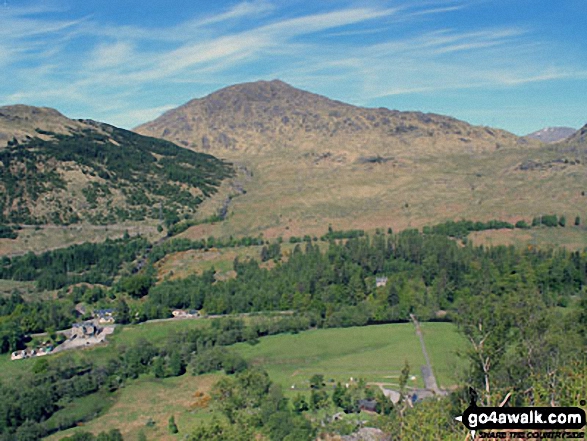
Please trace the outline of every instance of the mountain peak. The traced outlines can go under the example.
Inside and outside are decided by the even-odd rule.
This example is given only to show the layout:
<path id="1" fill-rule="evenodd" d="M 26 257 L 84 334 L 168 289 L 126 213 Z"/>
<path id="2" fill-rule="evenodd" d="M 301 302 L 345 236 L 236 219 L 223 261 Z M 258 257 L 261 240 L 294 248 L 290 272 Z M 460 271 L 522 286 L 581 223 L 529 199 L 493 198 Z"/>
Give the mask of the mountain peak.
<path id="1" fill-rule="evenodd" d="M 251 106 L 262 106 L 271 105 L 275 108 L 292 106 L 300 110 L 309 110 L 316 105 L 329 107 L 344 104 L 294 87 L 278 79 L 268 81 L 264 80 L 233 85 L 215 91 L 204 97 L 191 100 L 180 108 L 195 108 L 202 102 L 210 114 L 221 112 L 233 112 L 237 113 L 251 109 Z"/>
<path id="2" fill-rule="evenodd" d="M 442 150 L 471 152 L 496 149 L 506 145 L 516 145 L 518 138 L 504 131 L 482 127 L 475 127 L 451 117 L 417 112 L 403 112 L 381 108 L 365 108 L 348 104 L 296 88 L 280 80 L 272 80 L 238 84 L 221 89 L 202 98 L 194 99 L 150 122 L 135 128 L 140 133 L 166 139 L 196 150 L 208 152 L 234 161 L 242 154 L 265 154 L 286 149 L 293 154 L 318 153 L 346 154 L 353 158 L 363 155 L 390 155 L 402 152 L 417 154 L 437 153 Z"/>
<path id="3" fill-rule="evenodd" d="M 213 96 L 219 94 L 221 95 L 227 93 L 237 93 L 258 92 L 274 94 L 279 93 L 299 91 L 300 90 L 278 79 L 271 80 L 260 80 L 252 82 L 241 83 L 225 87 L 214 92 L 207 96 Z"/>

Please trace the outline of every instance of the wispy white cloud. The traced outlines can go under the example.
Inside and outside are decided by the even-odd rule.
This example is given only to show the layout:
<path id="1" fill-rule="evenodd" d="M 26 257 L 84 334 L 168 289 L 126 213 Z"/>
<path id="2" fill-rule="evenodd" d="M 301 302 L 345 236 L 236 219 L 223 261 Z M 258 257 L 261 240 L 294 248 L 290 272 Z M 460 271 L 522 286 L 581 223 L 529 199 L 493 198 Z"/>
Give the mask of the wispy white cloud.
<path id="1" fill-rule="evenodd" d="M 245 2 L 237 4 L 225 12 L 217 14 L 194 22 L 198 25 L 211 25 L 231 20 L 240 19 L 245 17 L 258 16 L 263 15 L 272 11 L 276 8 L 274 5 L 267 1 L 260 0 L 260 1 Z"/>
<path id="2" fill-rule="evenodd" d="M 123 65 L 128 63 L 129 58 L 133 56 L 133 45 L 127 42 L 117 42 L 110 44 L 101 44 L 96 47 L 91 55 L 90 66 L 96 69 Z"/>
<path id="3" fill-rule="evenodd" d="M 442 7 L 438 7 L 416 11 L 409 14 L 414 17 L 426 15 L 430 15 L 451 12 L 460 10 L 466 7 L 465 3 L 464 4 L 449 6 Z"/>

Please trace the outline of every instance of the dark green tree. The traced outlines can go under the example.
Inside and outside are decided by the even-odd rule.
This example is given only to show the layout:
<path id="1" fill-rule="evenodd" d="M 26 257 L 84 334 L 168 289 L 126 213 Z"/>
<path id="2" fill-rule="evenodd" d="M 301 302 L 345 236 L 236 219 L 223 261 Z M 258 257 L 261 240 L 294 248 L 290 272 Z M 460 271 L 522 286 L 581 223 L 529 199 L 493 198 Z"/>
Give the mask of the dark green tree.
<path id="1" fill-rule="evenodd" d="M 324 408 L 328 406 L 329 395 L 325 390 L 321 389 L 312 389 L 310 397 L 310 408 L 315 411 Z"/>
<path id="2" fill-rule="evenodd" d="M 169 419 L 168 424 L 168 428 L 170 433 L 175 434 L 177 434 L 179 431 L 175 421 L 174 415 L 172 415 Z"/>
<path id="3" fill-rule="evenodd" d="M 120 324 L 126 324 L 130 323 L 130 309 L 128 305 L 124 299 L 120 299 L 117 303 L 116 311 L 115 315 L 116 319 L 116 322 Z"/>
<path id="4" fill-rule="evenodd" d="M 525 222 L 527 221 L 524 220 L 520 220 L 516 222 L 515 227 L 516 228 L 523 229 L 527 229 L 531 227 Z"/>
<path id="5" fill-rule="evenodd" d="M 162 357 L 157 357 L 153 362 L 152 368 L 153 374 L 154 374 L 156 378 L 163 378 L 166 376 L 165 367 L 165 363 Z"/>
<path id="6" fill-rule="evenodd" d="M 314 374 L 309 381 L 311 390 L 312 389 L 322 389 L 325 385 L 324 379 L 324 375 L 322 374 Z"/>
<path id="7" fill-rule="evenodd" d="M 309 410 L 309 406 L 304 396 L 298 393 L 292 400 L 292 405 L 294 412 L 299 413 L 301 413 Z"/>
<path id="8" fill-rule="evenodd" d="M 169 371 L 171 376 L 179 376 L 185 374 L 185 364 L 179 351 L 175 351 L 170 355 L 169 364 Z"/>

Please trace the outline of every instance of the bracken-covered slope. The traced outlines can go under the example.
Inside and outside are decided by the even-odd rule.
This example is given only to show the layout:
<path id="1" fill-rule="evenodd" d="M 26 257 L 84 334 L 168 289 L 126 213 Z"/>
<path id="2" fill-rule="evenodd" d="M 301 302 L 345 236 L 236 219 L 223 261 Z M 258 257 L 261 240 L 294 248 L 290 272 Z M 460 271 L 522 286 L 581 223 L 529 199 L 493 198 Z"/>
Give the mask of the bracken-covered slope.
<path id="1" fill-rule="evenodd" d="M 48 224 L 67 224 L 85 221 L 98 224 L 111 224 L 129 220 L 138 221 L 163 215 L 175 219 L 182 214 L 193 213 L 201 202 L 216 190 L 222 180 L 232 174 L 230 165 L 207 154 L 196 153 L 169 142 L 144 136 L 105 124 L 87 120 L 70 120 L 55 110 L 18 105 L 14 106 L 0 107 L 0 209 L 0 223 Z"/>

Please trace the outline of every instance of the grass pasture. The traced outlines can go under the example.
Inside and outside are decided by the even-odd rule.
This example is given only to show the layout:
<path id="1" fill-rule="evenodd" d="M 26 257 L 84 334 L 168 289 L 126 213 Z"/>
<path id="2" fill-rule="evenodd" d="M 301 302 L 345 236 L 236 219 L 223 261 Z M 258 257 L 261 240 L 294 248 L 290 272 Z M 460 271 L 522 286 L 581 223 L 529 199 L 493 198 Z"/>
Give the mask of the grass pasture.
<path id="1" fill-rule="evenodd" d="M 208 326 L 211 320 L 203 319 L 171 319 L 167 320 L 153 321 L 136 325 L 119 327 L 108 339 L 114 345 L 131 345 L 143 339 L 157 345 L 165 341 L 172 333 L 197 328 Z"/>
<path id="2" fill-rule="evenodd" d="M 308 380 L 314 374 L 323 374 L 326 381 L 335 381 L 348 382 L 350 378 L 363 378 L 368 382 L 397 385 L 399 373 L 407 360 L 416 379 L 409 386 L 418 387 L 424 386 L 419 368 L 425 363 L 420 344 L 411 323 L 350 328 L 314 330 L 292 335 L 279 335 L 262 338 L 258 344 L 253 346 L 246 343 L 238 344 L 233 347 L 246 359 L 252 363 L 263 367 L 269 373 L 272 380 L 282 385 L 285 391 L 294 392 L 308 390 Z M 424 336 L 435 374 L 442 388 L 456 383 L 456 368 L 461 365 L 455 359 L 454 353 L 463 342 L 452 323 L 427 323 L 422 326 Z"/>

